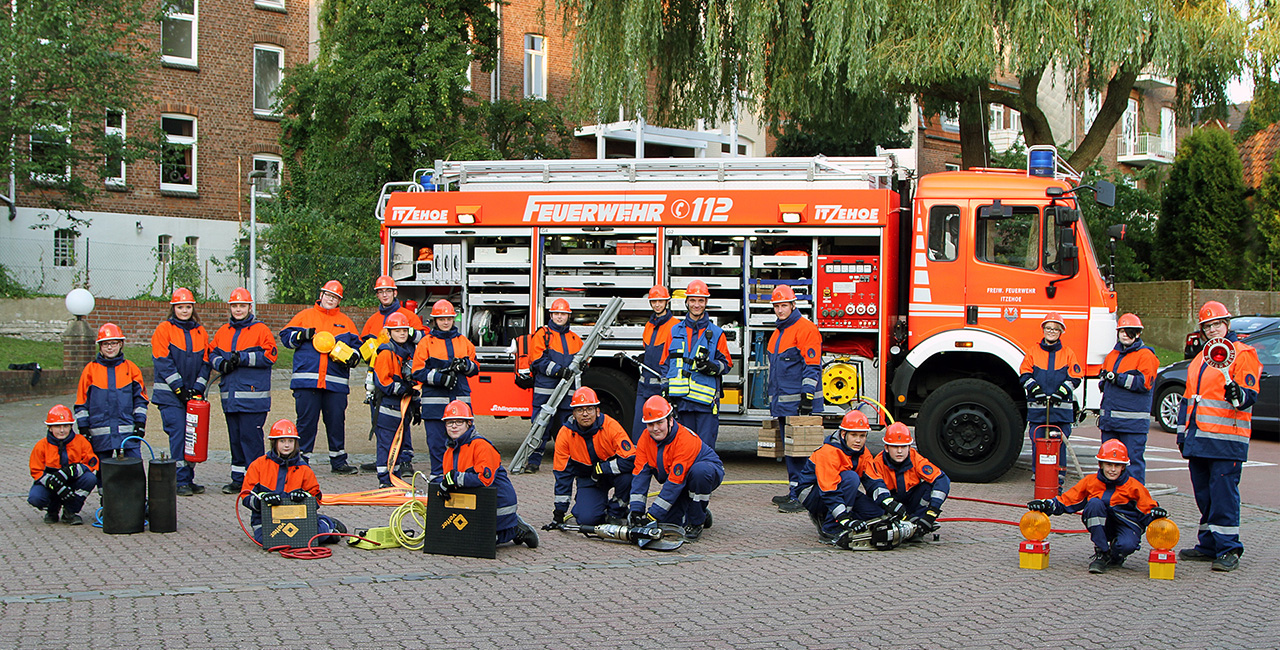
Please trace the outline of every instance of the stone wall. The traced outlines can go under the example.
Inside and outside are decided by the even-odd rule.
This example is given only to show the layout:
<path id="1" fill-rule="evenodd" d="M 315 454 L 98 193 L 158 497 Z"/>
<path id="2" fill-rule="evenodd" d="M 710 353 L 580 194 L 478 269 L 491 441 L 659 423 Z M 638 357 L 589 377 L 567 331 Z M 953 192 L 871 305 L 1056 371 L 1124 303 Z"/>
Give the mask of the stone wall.
<path id="1" fill-rule="evenodd" d="M 1191 281 L 1166 281 L 1138 283 L 1117 283 L 1116 288 L 1119 313 L 1134 313 L 1142 320 L 1144 327 L 1143 338 L 1147 343 L 1169 349 L 1180 350 L 1184 347 L 1186 334 L 1195 329 L 1196 323 L 1193 316 L 1199 304 L 1195 302 L 1195 292 Z"/>

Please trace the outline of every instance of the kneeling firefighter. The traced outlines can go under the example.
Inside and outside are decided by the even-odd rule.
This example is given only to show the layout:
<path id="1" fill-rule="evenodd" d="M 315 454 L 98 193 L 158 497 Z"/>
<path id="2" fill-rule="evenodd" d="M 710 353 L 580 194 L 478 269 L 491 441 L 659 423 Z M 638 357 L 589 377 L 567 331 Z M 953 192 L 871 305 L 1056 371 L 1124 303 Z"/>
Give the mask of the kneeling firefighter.
<path id="1" fill-rule="evenodd" d="M 308 496 L 314 496 L 318 502 L 322 494 L 315 474 L 301 454 L 298 447 L 300 437 L 294 423 L 282 418 L 272 425 L 268 437 L 271 448 L 265 455 L 252 462 L 246 471 L 240 496 L 243 505 L 251 511 L 251 524 L 254 538 L 260 545 L 263 541 L 262 520 L 262 505 L 273 506 L 282 504 L 287 499 L 296 503 L 305 501 Z M 319 533 L 346 533 L 347 529 L 340 521 L 320 513 L 317 528 Z M 319 543 L 336 543 L 339 539 L 335 534 L 320 538 Z"/>

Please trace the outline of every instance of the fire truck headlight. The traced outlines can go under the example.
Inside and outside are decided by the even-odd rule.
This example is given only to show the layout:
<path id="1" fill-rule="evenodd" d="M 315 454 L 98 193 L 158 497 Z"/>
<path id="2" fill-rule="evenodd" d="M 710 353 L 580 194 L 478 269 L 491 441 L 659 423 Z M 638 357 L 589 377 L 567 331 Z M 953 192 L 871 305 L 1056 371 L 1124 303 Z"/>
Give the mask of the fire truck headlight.
<path id="1" fill-rule="evenodd" d="M 797 224 L 801 222 L 801 215 L 796 212 L 783 212 L 781 216 L 782 223 L 791 224 Z"/>

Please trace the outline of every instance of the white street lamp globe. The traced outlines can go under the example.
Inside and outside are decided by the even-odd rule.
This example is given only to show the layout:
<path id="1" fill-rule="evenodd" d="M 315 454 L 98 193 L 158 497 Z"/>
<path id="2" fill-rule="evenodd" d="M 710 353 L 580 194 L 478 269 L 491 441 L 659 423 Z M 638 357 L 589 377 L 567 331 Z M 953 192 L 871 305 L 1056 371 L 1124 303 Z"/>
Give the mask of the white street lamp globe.
<path id="1" fill-rule="evenodd" d="M 89 291 L 83 288 L 75 288 L 66 295 L 65 304 L 68 311 L 78 318 L 84 317 L 91 313 L 95 306 L 95 298 Z"/>

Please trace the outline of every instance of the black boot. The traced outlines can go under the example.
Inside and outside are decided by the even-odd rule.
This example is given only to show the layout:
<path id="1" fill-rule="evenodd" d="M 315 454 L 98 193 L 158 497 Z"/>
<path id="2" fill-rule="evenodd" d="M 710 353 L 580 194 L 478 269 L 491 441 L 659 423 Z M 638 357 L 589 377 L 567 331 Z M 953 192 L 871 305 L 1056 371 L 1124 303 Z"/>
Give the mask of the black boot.
<path id="1" fill-rule="evenodd" d="M 47 524 L 56 524 L 59 520 L 60 505 L 53 505 L 48 508 L 43 520 Z"/>
<path id="2" fill-rule="evenodd" d="M 513 543 L 518 545 L 523 544 L 532 549 L 536 549 L 539 544 L 539 538 L 535 529 L 517 515 L 517 524 L 515 536 L 513 538 Z"/>
<path id="3" fill-rule="evenodd" d="M 703 528 L 708 529 L 712 527 L 712 514 L 709 508 L 705 512 L 705 519 L 703 524 Z"/>
<path id="4" fill-rule="evenodd" d="M 67 511 L 62 513 L 61 521 L 66 524 L 73 526 L 83 525 L 83 520 L 80 514 Z"/>
<path id="5" fill-rule="evenodd" d="M 1088 569 L 1091 574 L 1102 574 L 1106 572 L 1110 561 L 1110 553 L 1107 551 L 1097 550 L 1091 559 Z"/>

